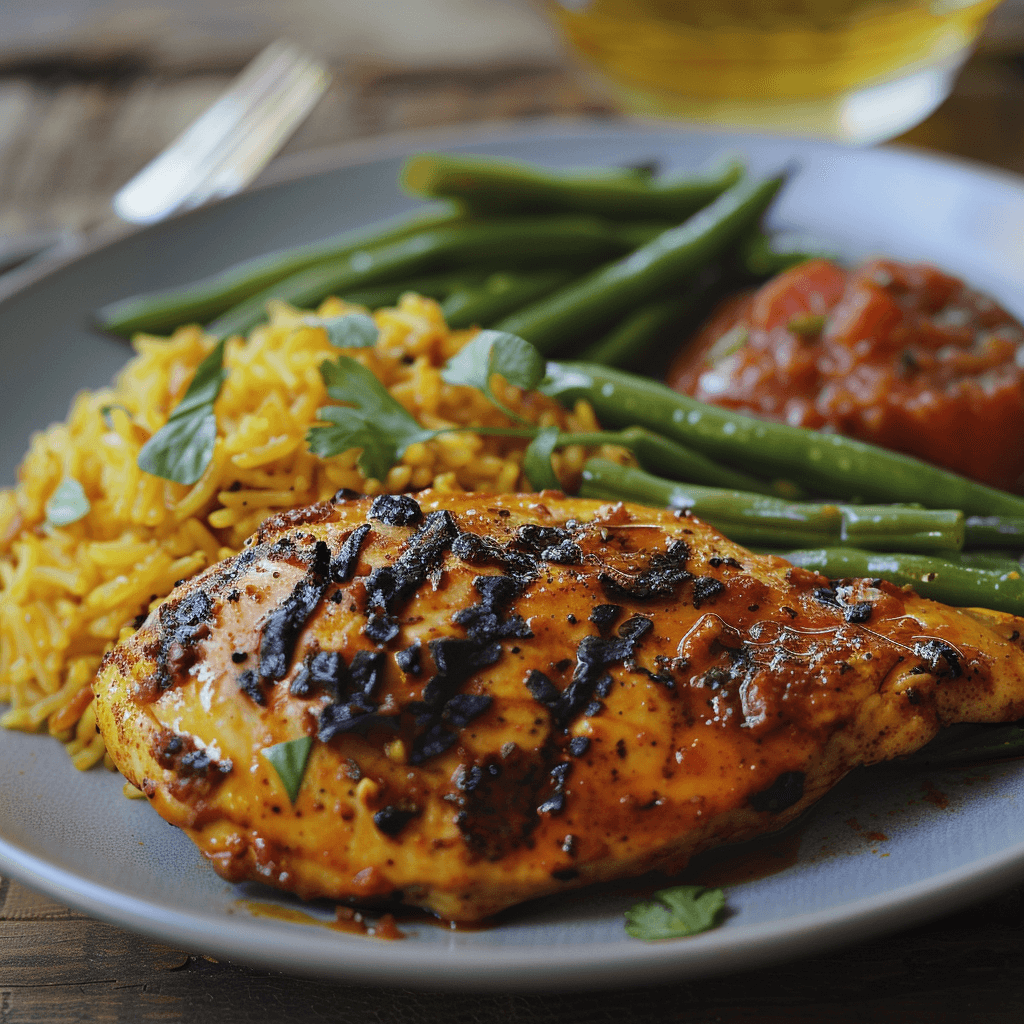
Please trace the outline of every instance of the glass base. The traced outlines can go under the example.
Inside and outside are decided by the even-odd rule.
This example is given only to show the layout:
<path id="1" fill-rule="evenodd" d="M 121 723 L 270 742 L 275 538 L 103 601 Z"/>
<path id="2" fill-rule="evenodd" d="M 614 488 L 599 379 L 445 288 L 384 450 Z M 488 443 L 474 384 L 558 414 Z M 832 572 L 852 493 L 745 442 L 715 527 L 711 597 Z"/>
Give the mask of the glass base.
<path id="1" fill-rule="evenodd" d="M 914 69 L 899 77 L 842 94 L 797 100 L 721 100 L 697 99 L 675 94 L 654 94 L 615 82 L 590 70 L 587 75 L 626 112 L 649 117 L 668 118 L 702 126 L 828 138 L 853 145 L 871 145 L 897 136 L 922 121 L 937 108 L 950 93 L 957 73 L 969 54 L 966 48 L 938 63 Z"/>

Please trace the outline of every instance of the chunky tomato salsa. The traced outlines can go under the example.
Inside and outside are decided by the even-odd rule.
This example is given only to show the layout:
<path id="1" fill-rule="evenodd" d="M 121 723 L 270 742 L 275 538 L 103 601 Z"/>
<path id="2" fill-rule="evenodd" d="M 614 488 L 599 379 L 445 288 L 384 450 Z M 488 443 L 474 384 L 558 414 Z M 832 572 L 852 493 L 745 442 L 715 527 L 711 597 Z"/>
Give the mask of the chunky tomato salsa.
<path id="1" fill-rule="evenodd" d="M 878 259 L 851 272 L 825 260 L 808 261 L 773 279 L 756 292 L 728 300 L 675 360 L 668 374 L 669 385 L 701 400 L 796 425 L 835 431 L 918 457 L 1003 489 L 1024 493 L 1024 328 L 989 298 L 932 266 Z"/>

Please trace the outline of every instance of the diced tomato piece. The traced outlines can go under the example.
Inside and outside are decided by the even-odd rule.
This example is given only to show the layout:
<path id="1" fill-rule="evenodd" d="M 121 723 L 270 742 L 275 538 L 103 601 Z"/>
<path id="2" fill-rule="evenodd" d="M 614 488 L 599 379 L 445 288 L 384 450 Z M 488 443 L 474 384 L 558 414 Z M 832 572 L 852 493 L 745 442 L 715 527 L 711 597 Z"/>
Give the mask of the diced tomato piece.
<path id="1" fill-rule="evenodd" d="M 786 328 L 794 318 L 809 314 L 818 315 L 826 313 L 840 300 L 847 282 L 848 273 L 827 260 L 810 260 L 785 272 L 763 286 L 756 295 L 750 314 L 750 326 L 755 329 L 768 331 L 778 327 Z"/>
<path id="2" fill-rule="evenodd" d="M 851 347 L 860 340 L 871 340 L 874 347 L 883 348 L 903 319 L 903 311 L 897 302 L 884 290 L 876 286 L 862 282 L 859 287 L 851 287 L 830 316 L 827 331 L 832 339 Z"/>

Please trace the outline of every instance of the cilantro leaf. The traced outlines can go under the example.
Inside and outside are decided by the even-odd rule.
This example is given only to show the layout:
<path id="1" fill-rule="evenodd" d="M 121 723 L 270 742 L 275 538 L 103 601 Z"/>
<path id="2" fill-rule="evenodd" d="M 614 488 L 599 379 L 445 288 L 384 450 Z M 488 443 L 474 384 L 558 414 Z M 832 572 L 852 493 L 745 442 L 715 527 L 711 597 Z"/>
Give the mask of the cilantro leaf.
<path id="1" fill-rule="evenodd" d="M 534 389 L 544 377 L 546 365 L 544 358 L 530 343 L 513 334 L 491 330 L 479 332 L 468 344 L 449 360 L 442 372 L 443 379 L 450 384 L 471 386 L 483 391 L 493 403 L 504 411 L 508 412 L 496 399 L 490 388 L 490 381 L 494 374 L 500 374 L 508 383 L 526 390 Z"/>
<path id="2" fill-rule="evenodd" d="M 86 517 L 92 506 L 80 482 L 72 477 L 64 477 L 52 493 L 45 505 L 46 520 L 49 525 L 58 527 L 68 525 Z"/>
<path id="3" fill-rule="evenodd" d="M 350 357 L 341 356 L 335 361 L 324 361 L 319 368 L 330 396 L 346 406 L 329 406 L 318 409 L 318 417 L 332 425 L 311 427 L 307 434 L 309 450 L 323 459 L 357 448 L 361 450 L 357 461 L 361 472 L 368 478 L 383 480 L 390 468 L 398 462 L 410 444 L 433 438 L 438 432 L 423 428 L 388 391 L 371 371 Z"/>
<path id="4" fill-rule="evenodd" d="M 442 377 L 447 383 L 473 387 L 484 391 L 488 389 L 490 374 L 490 362 L 492 343 L 489 337 L 497 332 L 481 331 L 457 353 L 449 359 L 442 370 Z"/>
<path id="5" fill-rule="evenodd" d="M 554 471 L 551 461 L 551 456 L 557 445 L 560 434 L 558 427 L 551 426 L 541 429 L 529 444 L 524 454 L 523 468 L 531 486 L 538 491 L 546 489 L 562 490 L 562 485 Z"/>
<path id="6" fill-rule="evenodd" d="M 215 417 L 211 409 L 203 413 L 171 418 L 140 450 L 137 461 L 142 470 L 153 475 L 187 485 L 195 484 L 202 476 L 212 457 L 217 430 Z"/>
<path id="7" fill-rule="evenodd" d="M 307 321 L 310 325 L 324 327 L 330 344 L 337 348 L 366 348 L 375 346 L 379 336 L 379 330 L 372 316 L 364 313 L 350 313 L 328 318 L 311 318 Z"/>
<path id="8" fill-rule="evenodd" d="M 261 749 L 262 755 L 274 768 L 283 783 L 290 800 L 294 804 L 301 786 L 313 740 L 308 735 Z"/>
<path id="9" fill-rule="evenodd" d="M 224 343 L 222 338 L 200 364 L 185 394 L 164 425 L 146 443 L 139 452 L 137 464 L 143 471 L 162 478 L 189 485 L 196 483 L 202 476 L 212 457 L 217 433 L 214 404 L 227 373 L 223 366 Z"/>
<path id="10" fill-rule="evenodd" d="M 221 339 L 199 365 L 187 390 L 172 414 L 172 418 L 199 411 L 212 406 L 219 394 L 223 382 L 227 375 L 223 365 L 225 341 Z"/>
<path id="11" fill-rule="evenodd" d="M 307 442 L 310 451 L 321 458 L 327 458 L 356 448 L 361 450 L 356 462 L 366 478 L 384 480 L 389 470 L 400 460 L 402 452 L 407 445 L 398 444 L 358 410 L 339 406 L 319 408 L 318 413 L 319 418 L 330 422 L 332 426 L 313 426 L 307 433 Z"/>
<path id="12" fill-rule="evenodd" d="M 719 923 L 725 904 L 725 895 L 721 889 L 709 889 L 702 886 L 683 885 L 655 892 L 653 901 L 641 901 L 626 912 L 626 932 L 632 937 L 649 941 L 659 939 L 689 936 L 711 929 Z"/>
<path id="13" fill-rule="evenodd" d="M 503 332 L 491 331 L 486 333 L 495 337 L 491 348 L 490 369 L 491 374 L 499 374 L 509 383 L 525 390 L 533 390 L 544 377 L 546 369 L 546 361 L 534 346 L 522 338 L 515 335 Z"/>

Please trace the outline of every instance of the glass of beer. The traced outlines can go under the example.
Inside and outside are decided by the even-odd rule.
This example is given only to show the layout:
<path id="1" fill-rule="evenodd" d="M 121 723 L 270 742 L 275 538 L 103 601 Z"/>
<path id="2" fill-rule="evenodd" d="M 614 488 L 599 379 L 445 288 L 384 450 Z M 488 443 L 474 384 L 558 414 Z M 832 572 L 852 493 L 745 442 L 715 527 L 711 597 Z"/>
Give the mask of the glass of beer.
<path id="1" fill-rule="evenodd" d="M 824 136 L 856 144 L 867 144 L 893 137 L 924 119 L 949 93 L 956 74 L 998 0 L 547 0 L 542 4 L 583 68 L 628 112 L 728 127 Z"/>

